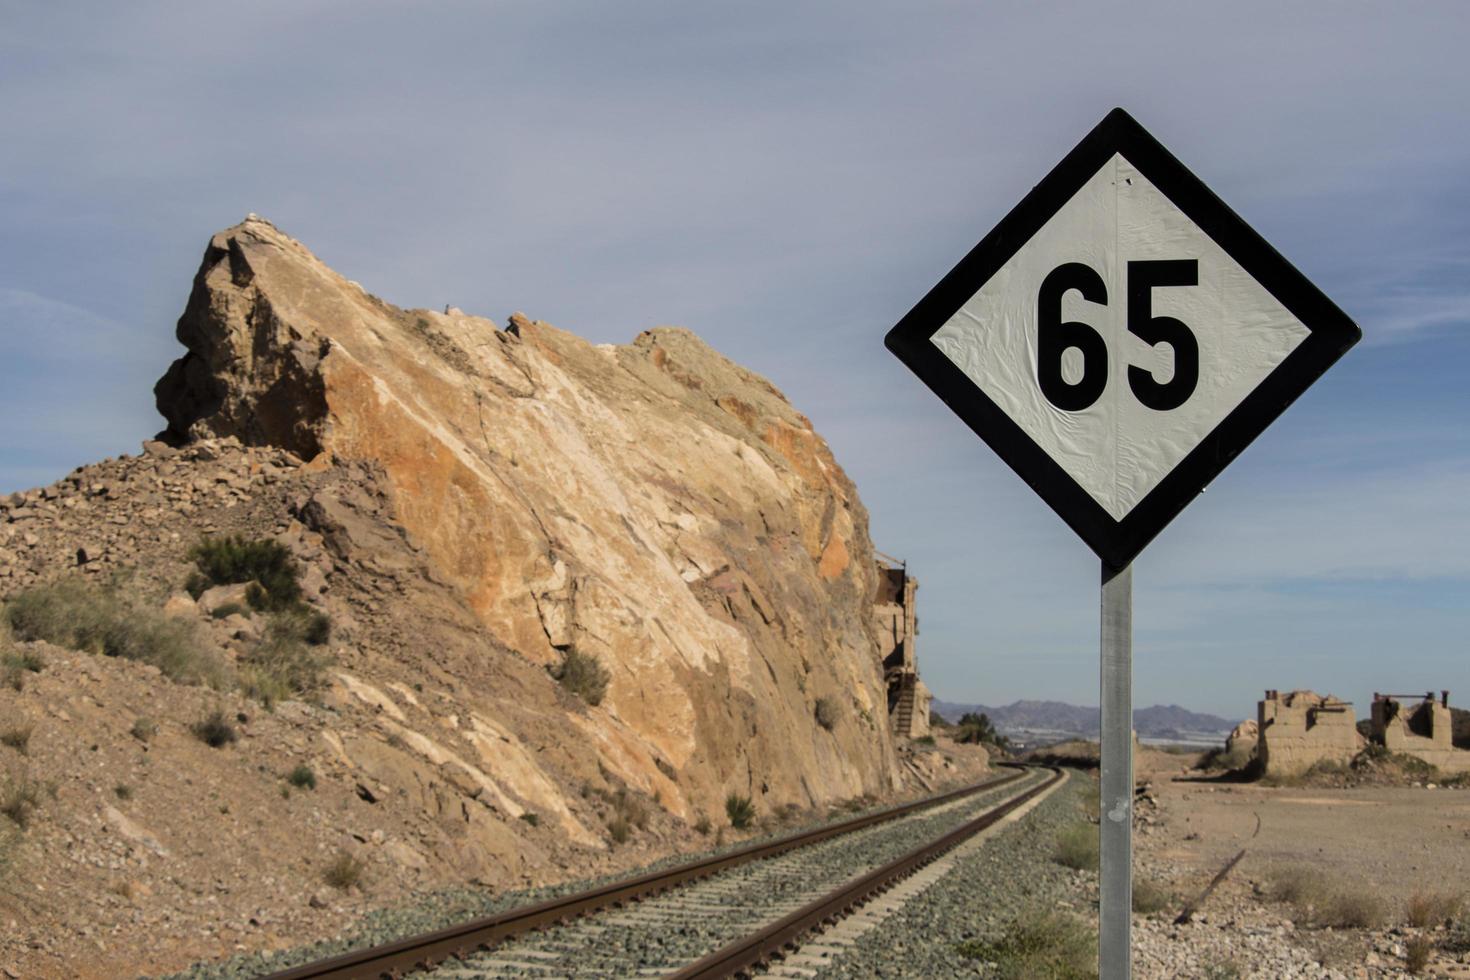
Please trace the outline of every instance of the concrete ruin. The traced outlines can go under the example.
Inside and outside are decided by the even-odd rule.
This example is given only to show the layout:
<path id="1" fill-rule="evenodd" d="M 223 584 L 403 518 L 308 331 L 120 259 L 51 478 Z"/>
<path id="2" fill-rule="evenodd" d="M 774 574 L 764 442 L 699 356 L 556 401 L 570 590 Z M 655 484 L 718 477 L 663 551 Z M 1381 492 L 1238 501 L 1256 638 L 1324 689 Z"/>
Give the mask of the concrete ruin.
<path id="1" fill-rule="evenodd" d="M 929 734 L 931 693 L 919 678 L 915 645 L 918 629 L 915 601 L 918 581 L 906 571 L 906 563 L 880 553 L 877 562 L 877 584 L 874 599 L 874 620 L 888 693 L 887 703 L 890 726 L 896 736 L 918 739 Z"/>
<path id="2" fill-rule="evenodd" d="M 1452 718 L 1448 703 L 1449 691 L 1441 691 L 1438 702 L 1430 690 L 1418 702 L 1407 705 L 1402 702 L 1418 695 L 1374 694 L 1371 717 L 1371 739 L 1391 752 L 1413 757 L 1431 765 L 1446 773 L 1470 772 L 1470 751 L 1456 748 L 1453 743 Z"/>
<path id="3" fill-rule="evenodd" d="M 1298 774 L 1323 761 L 1347 764 L 1362 748 L 1366 740 L 1358 733 L 1351 703 L 1310 691 L 1298 690 L 1283 694 L 1276 690 L 1266 690 L 1264 699 L 1258 703 L 1258 741 L 1256 751 L 1263 775 L 1286 776 Z"/>

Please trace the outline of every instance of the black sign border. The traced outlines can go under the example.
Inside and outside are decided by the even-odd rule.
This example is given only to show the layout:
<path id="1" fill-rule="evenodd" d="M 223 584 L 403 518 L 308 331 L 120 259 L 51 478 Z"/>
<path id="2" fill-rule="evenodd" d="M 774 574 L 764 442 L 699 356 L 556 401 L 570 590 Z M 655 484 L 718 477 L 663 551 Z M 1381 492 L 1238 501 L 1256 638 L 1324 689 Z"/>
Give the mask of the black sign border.
<path id="1" fill-rule="evenodd" d="M 1009 465 L 1073 529 L 1110 569 L 1121 570 L 1184 509 L 1215 477 L 1362 336 L 1356 324 L 1125 111 L 1116 107 L 982 240 L 888 332 L 884 344 Z M 1122 155 L 1235 260 L 1308 329 L 1309 335 L 1119 523 L 971 380 L 929 340 L 1116 152 Z"/>

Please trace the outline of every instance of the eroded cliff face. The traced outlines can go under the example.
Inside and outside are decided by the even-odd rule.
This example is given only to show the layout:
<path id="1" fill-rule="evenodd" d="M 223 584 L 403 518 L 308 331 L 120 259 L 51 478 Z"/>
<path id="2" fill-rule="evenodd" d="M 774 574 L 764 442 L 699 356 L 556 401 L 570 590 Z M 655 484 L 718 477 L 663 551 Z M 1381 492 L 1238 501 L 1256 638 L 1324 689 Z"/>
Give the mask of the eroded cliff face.
<path id="1" fill-rule="evenodd" d="M 602 704 L 567 717 L 606 767 L 680 816 L 718 812 L 725 794 L 739 791 L 775 803 L 809 804 L 894 789 L 897 773 L 871 619 L 874 571 L 865 509 L 824 442 L 771 384 L 714 352 L 689 331 L 660 327 L 623 346 L 597 345 L 517 314 L 504 331 L 482 317 L 395 308 L 344 279 L 268 222 L 252 219 L 213 237 L 177 333 L 188 350 L 155 388 L 171 442 L 232 435 L 249 445 L 272 445 L 318 462 L 374 460 L 391 488 L 394 512 L 439 577 L 459 593 L 499 644 L 536 664 L 555 667 L 570 650 L 597 656 L 612 676 Z"/>

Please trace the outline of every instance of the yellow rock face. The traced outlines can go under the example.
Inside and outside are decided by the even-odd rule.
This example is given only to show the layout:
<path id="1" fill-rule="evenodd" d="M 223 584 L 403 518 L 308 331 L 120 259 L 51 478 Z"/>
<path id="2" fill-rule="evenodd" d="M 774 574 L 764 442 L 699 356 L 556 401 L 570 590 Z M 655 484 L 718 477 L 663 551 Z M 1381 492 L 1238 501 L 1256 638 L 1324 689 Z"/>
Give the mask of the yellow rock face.
<path id="1" fill-rule="evenodd" d="M 605 699 L 565 731 L 594 744 L 604 765 L 681 814 L 716 813 L 729 791 L 787 802 L 814 803 L 894 787 L 896 771 L 869 608 L 874 585 L 866 511 L 823 440 L 769 382 L 724 359 L 687 330 L 648 330 L 628 346 L 597 345 L 517 314 L 506 331 L 478 317 L 394 308 L 348 282 L 267 222 L 252 219 L 213 238 L 178 333 L 188 350 L 155 389 L 173 441 L 213 434 L 284 447 L 307 460 L 375 460 L 388 476 L 397 520 L 479 619 L 503 644 L 533 662 L 554 667 L 569 649 L 596 656 L 611 674 Z M 812 705 L 822 696 L 846 708 L 831 732 L 815 724 Z"/>

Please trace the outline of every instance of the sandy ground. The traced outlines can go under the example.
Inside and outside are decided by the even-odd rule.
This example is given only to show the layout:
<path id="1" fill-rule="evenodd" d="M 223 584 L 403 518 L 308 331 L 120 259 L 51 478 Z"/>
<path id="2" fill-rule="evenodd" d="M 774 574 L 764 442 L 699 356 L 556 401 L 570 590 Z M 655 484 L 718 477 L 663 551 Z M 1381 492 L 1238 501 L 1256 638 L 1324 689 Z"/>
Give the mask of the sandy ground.
<path id="1" fill-rule="evenodd" d="M 1141 872 L 1165 880 L 1183 896 L 1195 896 L 1218 870 L 1243 847 L 1247 854 L 1203 909 L 1207 918 L 1289 917 L 1290 910 L 1261 897 L 1275 875 L 1295 866 L 1310 866 L 1352 892 L 1378 895 L 1386 918 L 1384 928 L 1376 931 L 1295 929 L 1289 941 L 1321 953 L 1324 963 L 1360 977 L 1363 964 L 1381 965 L 1389 976 L 1395 949 L 1416 932 L 1405 930 L 1405 905 L 1415 893 L 1448 893 L 1470 896 L 1470 790 L 1413 787 L 1337 789 L 1293 788 L 1191 781 L 1183 758 L 1148 752 L 1138 767 L 1157 803 L 1135 837 L 1136 862 Z M 1457 955 L 1436 959 L 1428 976 L 1470 976 L 1470 967 Z"/>

